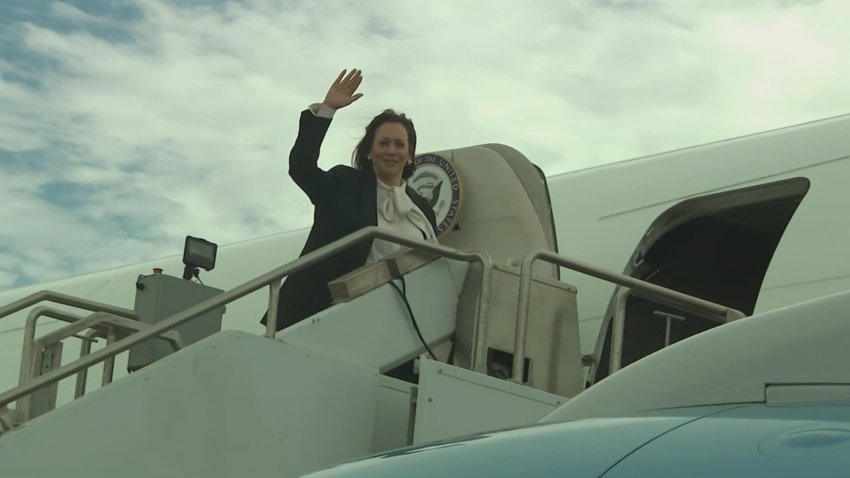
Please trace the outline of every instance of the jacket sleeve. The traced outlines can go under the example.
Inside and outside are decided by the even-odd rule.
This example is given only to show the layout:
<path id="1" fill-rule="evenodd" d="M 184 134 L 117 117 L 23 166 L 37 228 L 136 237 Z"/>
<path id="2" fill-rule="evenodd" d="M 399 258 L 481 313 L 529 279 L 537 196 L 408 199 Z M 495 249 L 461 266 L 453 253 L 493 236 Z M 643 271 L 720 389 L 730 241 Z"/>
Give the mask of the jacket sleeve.
<path id="1" fill-rule="evenodd" d="M 314 115 L 311 111 L 306 110 L 301 113 L 298 134 L 289 158 L 289 174 L 295 182 L 307 195 L 314 205 L 322 201 L 327 194 L 333 191 L 333 175 L 318 167 L 318 161 L 322 142 L 331 123 L 330 119 Z"/>

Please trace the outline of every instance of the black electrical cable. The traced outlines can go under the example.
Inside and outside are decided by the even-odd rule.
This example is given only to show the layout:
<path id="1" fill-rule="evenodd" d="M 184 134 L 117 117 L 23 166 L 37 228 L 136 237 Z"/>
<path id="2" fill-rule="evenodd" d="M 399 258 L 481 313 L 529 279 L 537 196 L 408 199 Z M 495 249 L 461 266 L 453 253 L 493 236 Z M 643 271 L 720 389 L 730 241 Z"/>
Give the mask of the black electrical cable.
<path id="1" fill-rule="evenodd" d="M 437 360 L 436 356 L 427 344 L 421 332 L 410 305 L 406 296 L 406 283 L 403 276 L 401 279 L 403 290 L 396 285 L 394 281 L 389 281 L 392 286 L 398 293 L 402 299 L 406 307 L 414 328 L 421 342 L 431 357 L 435 360 Z"/>

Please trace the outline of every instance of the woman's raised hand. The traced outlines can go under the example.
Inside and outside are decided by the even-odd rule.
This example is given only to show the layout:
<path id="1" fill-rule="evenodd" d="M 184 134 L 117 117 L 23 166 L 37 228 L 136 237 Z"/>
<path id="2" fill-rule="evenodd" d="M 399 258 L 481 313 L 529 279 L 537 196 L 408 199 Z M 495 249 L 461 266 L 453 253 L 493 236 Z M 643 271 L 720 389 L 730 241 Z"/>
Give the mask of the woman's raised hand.
<path id="1" fill-rule="evenodd" d="M 343 70 L 331 86 L 323 102 L 326 105 L 334 109 L 339 109 L 347 106 L 363 96 L 361 93 L 354 94 L 362 81 L 361 70 L 354 69 L 346 74 L 347 70 Z"/>

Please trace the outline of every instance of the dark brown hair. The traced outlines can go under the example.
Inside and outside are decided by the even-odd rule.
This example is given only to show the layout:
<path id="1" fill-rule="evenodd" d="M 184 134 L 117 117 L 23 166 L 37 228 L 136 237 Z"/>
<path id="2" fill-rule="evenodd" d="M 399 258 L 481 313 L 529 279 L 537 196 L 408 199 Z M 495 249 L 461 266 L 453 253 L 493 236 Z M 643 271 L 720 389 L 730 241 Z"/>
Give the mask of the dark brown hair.
<path id="1" fill-rule="evenodd" d="M 382 125 L 388 123 L 397 123 L 402 125 L 406 129 L 408 137 L 408 146 L 411 162 L 415 156 L 416 142 L 416 134 L 413 122 L 402 113 L 397 113 L 391 109 L 387 109 L 375 117 L 365 128 L 365 134 L 355 148 L 352 155 L 352 162 L 353 166 L 363 172 L 369 173 L 373 173 L 372 161 L 368 157 L 369 152 L 374 142 L 377 129 Z M 407 180 L 413 173 L 415 168 L 412 163 L 405 165 L 402 175 L 402 179 Z"/>

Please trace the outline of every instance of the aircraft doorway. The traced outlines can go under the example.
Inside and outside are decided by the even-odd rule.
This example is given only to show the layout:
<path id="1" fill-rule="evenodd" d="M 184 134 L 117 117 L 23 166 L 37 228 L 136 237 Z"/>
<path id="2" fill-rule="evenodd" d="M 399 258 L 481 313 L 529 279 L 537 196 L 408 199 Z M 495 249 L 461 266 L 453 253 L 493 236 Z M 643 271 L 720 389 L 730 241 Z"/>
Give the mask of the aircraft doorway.
<path id="1" fill-rule="evenodd" d="M 754 310 L 765 274 L 778 244 L 790 220 L 809 188 L 809 181 L 803 177 L 785 180 L 686 200 L 665 211 L 652 223 L 634 252 L 624 274 L 739 310 L 750 316 Z M 625 307 L 622 351 L 619 356 L 619 366 L 623 367 L 671 344 L 714 327 L 720 324 L 638 296 L 621 294 L 618 287 L 609 305 L 601 329 L 588 379 L 589 385 L 607 376 L 611 367 L 611 342 L 613 317 L 619 307 Z"/>

